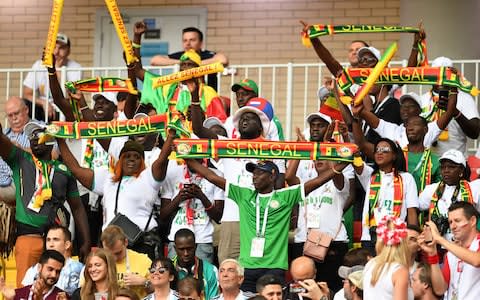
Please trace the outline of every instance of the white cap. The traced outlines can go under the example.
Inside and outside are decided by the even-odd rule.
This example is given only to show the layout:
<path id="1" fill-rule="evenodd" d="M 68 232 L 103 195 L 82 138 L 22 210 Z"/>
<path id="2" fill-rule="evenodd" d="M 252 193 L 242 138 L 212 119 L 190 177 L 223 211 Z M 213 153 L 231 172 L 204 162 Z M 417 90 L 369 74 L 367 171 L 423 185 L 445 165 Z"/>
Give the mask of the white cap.
<path id="1" fill-rule="evenodd" d="M 403 100 L 407 99 L 413 99 L 420 107 L 421 109 L 422 105 L 421 97 L 417 94 L 413 92 L 409 92 L 402 95 L 399 100 L 401 105 Z"/>
<path id="2" fill-rule="evenodd" d="M 233 123 L 236 130 L 240 129 L 239 128 L 238 124 L 241 116 L 243 113 L 250 112 L 254 113 L 258 115 L 260 119 L 263 131 L 262 130 L 262 135 L 265 136 L 267 135 L 270 125 L 270 121 L 267 115 L 261 110 L 253 106 L 246 105 L 241 108 L 237 110 L 233 116 Z"/>
<path id="3" fill-rule="evenodd" d="M 453 67 L 453 63 L 451 59 L 446 57 L 445 57 L 441 56 L 443 57 L 438 57 L 431 61 L 431 66 L 434 67 Z"/>
<path id="4" fill-rule="evenodd" d="M 459 151 L 454 149 L 450 149 L 444 153 L 443 154 L 440 158 L 439 161 L 444 160 L 449 160 L 457 164 L 460 164 L 466 167 L 466 160 L 463 154 Z"/>
<path id="5" fill-rule="evenodd" d="M 338 270 L 338 276 L 344 279 L 347 279 L 350 274 L 357 271 L 361 271 L 364 270 L 364 266 L 362 265 L 357 265 L 350 267 L 344 266 L 340 266 Z"/>
<path id="6" fill-rule="evenodd" d="M 117 105 L 118 101 L 117 100 L 117 96 L 118 92 L 100 92 L 102 93 L 97 93 L 92 96 L 92 99 L 95 101 L 101 96 L 111 102 Z"/>
<path id="7" fill-rule="evenodd" d="M 224 125 L 219 118 L 215 117 L 210 117 L 206 119 L 205 119 L 203 123 L 203 126 L 206 128 L 211 128 L 211 127 L 216 125 L 220 126 L 226 130 L 225 126 Z"/>
<path id="8" fill-rule="evenodd" d="M 306 119 L 307 124 L 311 124 L 310 123 L 314 118 L 318 118 L 318 117 L 324 120 L 330 124 L 332 121 L 331 117 L 330 117 L 327 115 L 319 112 L 315 112 L 308 115 Z"/>
<path id="9" fill-rule="evenodd" d="M 361 290 L 363 290 L 363 270 L 359 270 L 351 273 L 348 275 L 348 280 L 350 280 L 355 286 Z"/>
<path id="10" fill-rule="evenodd" d="M 370 46 L 371 47 L 363 47 L 358 50 L 357 55 L 359 58 L 361 55 L 361 53 L 367 51 L 371 53 L 379 60 L 381 59 L 381 54 L 379 50 L 374 47 Z"/>

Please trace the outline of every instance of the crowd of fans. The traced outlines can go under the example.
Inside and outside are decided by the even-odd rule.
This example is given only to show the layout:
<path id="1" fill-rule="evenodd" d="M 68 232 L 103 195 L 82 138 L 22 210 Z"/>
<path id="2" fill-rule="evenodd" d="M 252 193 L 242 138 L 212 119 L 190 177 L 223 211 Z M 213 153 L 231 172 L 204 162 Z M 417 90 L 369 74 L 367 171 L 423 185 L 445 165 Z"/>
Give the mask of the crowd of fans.
<path id="1" fill-rule="evenodd" d="M 30 73 L 25 79 L 23 98 L 13 96 L 4 104 L 9 126 L 0 131 L 0 193 L 2 216 L 2 253 L 14 251 L 17 271 L 16 290 L 0 279 L 0 289 L 6 299 L 361 299 L 475 299 L 480 296 L 480 236 L 477 227 L 480 205 L 480 180 L 473 180 L 466 158 L 466 138 L 477 139 L 480 132 L 480 116 L 472 96 L 454 87 L 436 84 L 424 95 L 408 93 L 396 98 L 399 86 L 375 84 L 361 104 L 348 106 L 342 103 L 334 80 L 328 78 L 318 92 L 322 106 L 329 96 L 340 105 L 341 121 L 319 110 L 307 115 L 305 130 L 297 129 L 297 141 L 354 143 L 359 147 L 352 163 L 318 160 L 250 159 L 240 157 L 219 159 L 177 159 L 173 143 L 185 129 L 195 138 L 277 142 L 284 140 L 282 126 L 271 104 L 261 96 L 255 80 L 247 78 L 231 86 L 239 109 L 230 115 L 230 103 L 216 93 L 216 76 L 192 79 L 155 88 L 151 84 L 158 75 L 143 69 L 140 61 L 127 65 L 129 77 L 135 85 L 138 79 L 144 83 L 139 95 L 124 93 L 99 93 L 92 96 L 93 107 L 80 91 L 69 90 L 63 94 L 57 75 L 58 67 L 80 66 L 70 58 L 70 38 L 58 33 L 53 66 L 45 72 Z M 101 139 L 52 139 L 45 135 L 46 125 L 62 113 L 67 121 L 76 121 L 71 99 L 78 103 L 83 122 L 135 119 L 161 114 L 179 118 L 180 126 L 172 126 L 161 132 Z M 178 64 L 184 70 L 214 62 L 229 63 L 226 55 L 202 49 L 203 34 L 197 28 L 183 29 L 183 51 L 153 58 L 152 65 Z M 352 41 L 348 54 L 350 67 L 372 68 L 380 61 L 380 51 L 363 41 Z M 315 229 L 330 238 L 325 256 L 321 259 L 304 255 L 304 246 Z M 339 76 L 344 69 L 317 37 L 310 40 L 317 54 L 334 76 Z M 134 24 L 133 47 L 140 57 L 141 39 L 147 28 L 143 22 Z M 133 239 L 126 224 L 118 221 L 119 216 L 138 226 L 143 234 Z M 430 62 L 433 67 L 453 67 L 451 59 L 440 57 Z M 426 36 L 422 30 L 415 34 L 411 58 L 416 56 L 418 41 Z M 68 71 L 67 80 L 81 80 L 81 73 Z M 346 94 L 354 95 L 360 87 L 354 84 Z M 32 68 L 43 69 L 38 60 Z M 353 248 L 354 236 L 359 239 Z"/>

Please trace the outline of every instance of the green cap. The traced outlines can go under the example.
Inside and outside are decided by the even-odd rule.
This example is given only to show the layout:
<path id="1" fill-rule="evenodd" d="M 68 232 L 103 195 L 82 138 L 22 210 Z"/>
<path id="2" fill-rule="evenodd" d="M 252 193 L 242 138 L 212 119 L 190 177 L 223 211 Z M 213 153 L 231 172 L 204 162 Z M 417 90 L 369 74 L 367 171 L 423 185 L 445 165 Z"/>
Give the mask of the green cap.
<path id="1" fill-rule="evenodd" d="M 233 92 L 237 92 L 240 88 L 242 88 L 249 91 L 253 91 L 258 97 L 258 87 L 256 83 L 252 80 L 248 79 L 243 79 L 243 80 L 238 83 L 237 83 L 232 86 L 232 90 Z"/>

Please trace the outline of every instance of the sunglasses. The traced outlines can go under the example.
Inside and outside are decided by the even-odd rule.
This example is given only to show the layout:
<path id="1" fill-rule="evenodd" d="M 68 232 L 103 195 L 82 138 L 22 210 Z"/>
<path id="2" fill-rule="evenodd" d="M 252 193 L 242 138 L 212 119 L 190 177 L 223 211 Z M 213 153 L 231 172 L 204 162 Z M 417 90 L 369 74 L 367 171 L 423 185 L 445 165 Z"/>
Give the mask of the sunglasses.
<path id="1" fill-rule="evenodd" d="M 375 149 L 375 153 L 388 153 L 392 152 L 392 149 L 388 147 L 378 147 Z"/>
<path id="2" fill-rule="evenodd" d="M 153 267 L 149 269 L 149 271 L 152 275 L 153 274 L 156 272 L 161 273 L 159 274 L 163 274 L 168 271 L 168 269 L 164 267 L 154 268 Z"/>
<path id="3" fill-rule="evenodd" d="M 366 64 L 370 64 L 378 62 L 378 61 L 375 57 L 363 56 L 358 59 L 359 63 Z"/>
<path id="4" fill-rule="evenodd" d="M 190 297 L 179 297 L 178 300 L 196 300 L 196 298 Z"/>

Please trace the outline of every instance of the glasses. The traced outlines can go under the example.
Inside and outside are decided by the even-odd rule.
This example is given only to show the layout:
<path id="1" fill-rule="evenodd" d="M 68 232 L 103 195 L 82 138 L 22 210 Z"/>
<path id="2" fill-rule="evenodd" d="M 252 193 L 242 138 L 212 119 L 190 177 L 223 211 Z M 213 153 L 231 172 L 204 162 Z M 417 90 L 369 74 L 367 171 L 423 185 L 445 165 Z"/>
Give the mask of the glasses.
<path id="1" fill-rule="evenodd" d="M 378 147 L 375 149 L 375 153 L 388 153 L 392 152 L 392 149 L 388 147 Z"/>
<path id="2" fill-rule="evenodd" d="M 163 274 L 168 271 L 168 269 L 164 267 L 161 267 L 157 268 L 150 268 L 149 271 L 152 275 L 153 274 L 156 272 L 161 273 L 159 274 Z"/>
<path id="3" fill-rule="evenodd" d="M 178 300 L 196 300 L 196 298 L 190 297 L 179 297 Z"/>
<path id="4" fill-rule="evenodd" d="M 358 61 L 359 63 L 364 64 L 370 64 L 377 63 L 378 61 L 375 57 L 363 56 L 358 59 Z"/>

